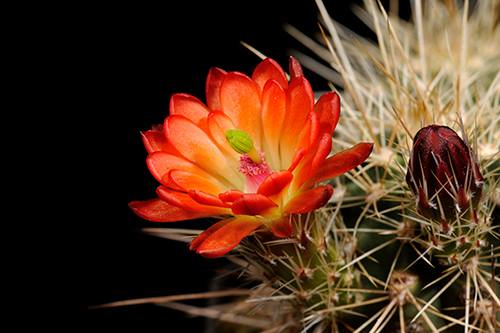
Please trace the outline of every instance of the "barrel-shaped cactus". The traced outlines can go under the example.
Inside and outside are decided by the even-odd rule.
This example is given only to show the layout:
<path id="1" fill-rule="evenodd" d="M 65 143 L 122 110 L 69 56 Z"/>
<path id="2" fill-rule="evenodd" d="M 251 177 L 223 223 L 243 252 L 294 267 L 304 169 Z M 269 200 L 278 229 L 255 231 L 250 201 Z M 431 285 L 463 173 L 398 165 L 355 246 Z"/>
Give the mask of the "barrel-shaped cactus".
<path id="1" fill-rule="evenodd" d="M 262 60 L 251 77 L 241 73 L 212 69 L 207 80 L 207 106 L 191 95 L 174 94 L 165 124 L 143 134 L 150 171 L 160 183 L 158 198 L 130 204 L 136 214 L 152 221 L 165 222 L 211 217 L 219 220 L 191 240 L 190 248 L 206 258 L 225 256 L 240 267 L 235 275 L 252 288 L 234 291 L 237 296 L 218 318 L 230 322 L 232 332 L 300 332 L 499 332 L 500 284 L 497 261 L 500 250 L 498 223 L 500 216 L 500 62 L 497 57 L 500 46 L 500 0 L 478 2 L 474 10 L 445 1 L 412 1 L 414 24 L 399 19 L 373 1 L 366 0 L 364 9 L 355 10 L 374 30 L 378 44 L 348 39 L 331 20 L 323 2 L 317 1 L 322 20 L 324 41 L 316 44 L 288 26 L 286 30 L 309 45 L 340 73 L 343 85 L 315 100 L 298 60 L 290 58 L 289 76 L 271 59 Z"/>

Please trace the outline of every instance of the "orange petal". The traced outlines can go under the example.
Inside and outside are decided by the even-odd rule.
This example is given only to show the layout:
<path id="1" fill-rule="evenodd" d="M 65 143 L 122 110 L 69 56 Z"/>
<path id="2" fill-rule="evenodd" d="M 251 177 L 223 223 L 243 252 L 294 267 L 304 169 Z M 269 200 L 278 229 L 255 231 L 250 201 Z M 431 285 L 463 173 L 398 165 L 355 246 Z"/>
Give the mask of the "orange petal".
<path id="1" fill-rule="evenodd" d="M 240 156 L 230 145 L 226 138 L 226 131 L 230 129 L 234 129 L 237 127 L 230 118 L 225 114 L 221 111 L 212 111 L 208 117 L 208 131 L 216 144 L 225 154 L 226 158 L 230 158 L 234 168 L 240 166 L 239 160 Z"/>
<path id="2" fill-rule="evenodd" d="M 231 206 L 225 203 L 218 197 L 208 193 L 202 191 L 196 190 L 191 190 L 187 193 L 192 199 L 199 203 L 203 205 L 215 206 L 219 207 L 230 208 Z"/>
<path id="3" fill-rule="evenodd" d="M 249 134 L 257 147 L 261 147 L 261 109 L 259 93 L 253 81 L 247 76 L 238 72 L 229 72 L 223 80 L 220 90 L 220 100 L 222 107 L 222 111 L 230 117 L 236 125 L 236 129 L 242 130 Z"/>
<path id="4" fill-rule="evenodd" d="M 204 130 L 207 128 L 206 121 L 208 115 L 210 111 L 200 100 L 193 96 L 187 94 L 179 93 L 173 95 L 170 100 L 169 111 L 171 115 L 181 115 L 191 120 L 201 128 Z"/>
<path id="5" fill-rule="evenodd" d="M 298 61 L 291 56 L 290 57 L 289 61 L 289 65 L 290 81 L 293 81 L 296 77 L 301 77 L 303 76 L 303 72 L 302 67 Z"/>
<path id="6" fill-rule="evenodd" d="M 222 215 L 231 213 L 230 209 L 213 206 L 204 205 L 200 204 L 194 200 L 186 193 L 174 191 L 164 186 L 159 186 L 157 192 L 159 198 L 172 205 L 178 207 L 187 211 L 191 211 L 195 212 L 206 213 L 205 216 L 210 215 Z"/>
<path id="7" fill-rule="evenodd" d="M 220 221 L 216 223 L 198 235 L 190 244 L 190 250 L 195 250 L 212 234 L 221 228 L 225 225 L 234 220 L 235 219 L 231 217 Z"/>
<path id="8" fill-rule="evenodd" d="M 167 140 L 163 131 L 154 130 L 150 130 L 146 132 L 141 132 L 143 142 L 147 150 L 150 154 L 157 151 L 163 151 L 173 153 L 176 151 L 169 145 Z"/>
<path id="9" fill-rule="evenodd" d="M 336 92 L 328 92 L 323 94 L 316 103 L 314 110 L 315 113 L 319 116 L 320 126 L 326 126 L 327 130 L 331 135 L 334 131 L 339 119 L 340 115 L 340 98 Z"/>
<path id="10" fill-rule="evenodd" d="M 295 153 L 290 166 L 288 169 L 288 171 L 293 172 L 298 165 L 307 154 L 308 152 L 304 149 L 306 148 L 300 147 Z"/>
<path id="11" fill-rule="evenodd" d="M 303 77 L 298 77 L 290 83 L 289 87 L 286 93 L 286 115 L 281 132 L 281 137 L 280 144 L 282 165 L 285 165 L 286 169 L 290 164 L 295 153 L 297 140 L 303 128 L 304 124 L 309 112 L 313 111 L 314 103 L 314 96 L 309 82 Z"/>
<path id="12" fill-rule="evenodd" d="M 237 170 L 232 168 L 228 163 L 223 153 L 219 149 L 208 135 L 190 120 L 182 116 L 177 115 L 173 115 L 166 118 L 164 128 L 166 135 L 168 141 L 181 155 L 201 168 L 217 176 L 217 179 L 222 181 L 225 179 L 229 182 L 227 187 L 238 188 L 243 188 L 242 181 L 238 174 Z"/>
<path id="13" fill-rule="evenodd" d="M 156 152 L 149 155 L 146 160 L 148 168 L 152 174 L 158 181 L 167 186 L 172 187 L 173 183 L 169 177 L 169 172 L 173 169 L 182 170 L 198 176 L 219 187 L 225 188 L 222 183 L 204 171 L 194 164 L 179 156 L 161 151 L 160 152 Z"/>
<path id="14" fill-rule="evenodd" d="M 207 104 L 210 110 L 223 110 L 220 102 L 220 87 L 222 82 L 224 78 L 227 74 L 227 72 L 219 68 L 215 67 L 211 68 L 207 77 L 205 89 Z"/>
<path id="15" fill-rule="evenodd" d="M 222 227 L 219 227 L 208 236 L 204 240 L 197 248 L 197 253 L 206 258 L 215 258 L 224 255 L 238 245 L 243 238 L 249 235 L 263 224 L 256 219 L 251 217 L 246 217 L 244 218 L 236 219 L 224 224 Z"/>
<path id="16" fill-rule="evenodd" d="M 208 126 L 208 132 L 217 146 L 222 151 L 226 158 L 227 162 L 233 170 L 237 170 L 240 165 L 239 158 L 240 160 L 240 155 L 231 147 L 226 137 L 226 131 L 230 129 L 235 129 L 236 127 L 231 119 L 225 114 L 221 111 L 212 111 L 209 115 L 207 120 Z M 244 187 L 245 177 L 241 173 L 237 172 L 236 174 L 240 179 L 240 184 L 242 190 Z"/>
<path id="17" fill-rule="evenodd" d="M 226 138 L 225 134 L 227 130 L 236 128 L 236 126 L 232 120 L 226 114 L 221 111 L 212 111 L 208 116 L 207 120 L 208 126 L 208 130 L 214 139 L 214 140 L 219 147 L 229 147 L 230 150 L 234 151 L 230 146 Z"/>
<path id="18" fill-rule="evenodd" d="M 373 143 L 358 143 L 358 144 L 350 148 L 340 152 L 328 158 L 324 162 L 308 180 L 302 185 L 302 189 L 306 189 L 311 187 L 320 182 L 326 181 L 345 173 L 364 162 L 372 152 L 373 147 Z"/>
<path id="19" fill-rule="evenodd" d="M 133 211 L 137 215 L 144 219 L 155 222 L 173 222 L 198 218 L 210 216 L 210 214 L 190 211 L 187 211 L 179 207 L 173 206 L 158 198 L 154 198 L 146 201 L 135 201 L 130 203 L 129 206 Z"/>
<path id="20" fill-rule="evenodd" d="M 273 173 L 264 179 L 264 180 L 258 189 L 256 194 L 260 194 L 269 197 L 276 195 L 282 192 L 283 189 L 292 181 L 293 177 L 292 173 L 287 170 L 281 170 L 281 171 Z"/>
<path id="21" fill-rule="evenodd" d="M 194 189 L 196 190 L 200 190 L 213 195 L 218 195 L 218 194 L 226 191 L 228 189 L 222 184 L 216 180 L 211 177 L 210 178 L 201 176 L 198 174 L 187 171 L 174 169 L 169 171 L 168 176 L 170 181 L 183 191 L 187 192 Z"/>
<path id="22" fill-rule="evenodd" d="M 279 148 L 282 124 L 285 118 L 286 95 L 285 91 L 277 81 L 271 79 L 264 85 L 262 96 L 262 121 L 264 141 L 260 149 L 266 153 L 265 158 L 269 166 L 274 170 L 279 170 L 289 168 L 280 164 Z"/>
<path id="23" fill-rule="evenodd" d="M 296 149 L 300 149 L 302 147 L 307 151 L 309 151 L 316 141 L 319 132 L 319 128 L 320 124 L 318 115 L 311 111 L 308 115 L 301 132 L 297 140 Z"/>
<path id="24" fill-rule="evenodd" d="M 291 223 L 290 217 L 289 215 L 285 215 L 280 218 L 271 222 L 270 228 L 274 235 L 281 238 L 290 238 L 293 234 L 293 227 Z"/>
<path id="25" fill-rule="evenodd" d="M 228 203 L 232 203 L 233 202 L 242 195 L 244 195 L 244 192 L 237 190 L 232 190 L 230 189 L 229 191 L 219 194 L 219 198 L 224 202 Z"/>
<path id="26" fill-rule="evenodd" d="M 310 163 L 310 169 L 308 177 L 312 175 L 324 162 L 325 160 L 331 152 L 332 144 L 332 136 L 328 133 L 323 133 L 320 140 L 317 141 L 315 145 L 311 150 L 307 159 L 304 163 Z"/>
<path id="27" fill-rule="evenodd" d="M 314 210 L 324 206 L 328 201 L 331 197 L 333 193 L 333 187 L 329 185 L 317 187 L 302 193 L 294 197 L 288 202 L 284 208 L 284 214 L 297 214 L 306 213 Z"/>
<path id="28" fill-rule="evenodd" d="M 267 81 L 271 79 L 275 80 L 284 90 L 288 87 L 288 80 L 285 73 L 281 67 L 277 62 L 270 58 L 266 58 L 256 67 L 252 75 L 252 79 L 255 83 L 260 94 L 262 95 L 263 89 Z"/>
<path id="29" fill-rule="evenodd" d="M 323 133 L 320 140 L 317 141 L 309 153 L 299 165 L 296 172 L 294 181 L 292 191 L 299 189 L 306 180 L 313 175 L 318 168 L 323 164 L 325 160 L 331 152 L 332 142 L 332 138 L 329 133 Z"/>
<path id="30" fill-rule="evenodd" d="M 235 215 L 259 215 L 264 214 L 271 208 L 279 207 L 278 205 L 264 195 L 254 193 L 252 194 L 246 194 L 241 196 L 235 200 L 232 206 L 232 210 Z"/>

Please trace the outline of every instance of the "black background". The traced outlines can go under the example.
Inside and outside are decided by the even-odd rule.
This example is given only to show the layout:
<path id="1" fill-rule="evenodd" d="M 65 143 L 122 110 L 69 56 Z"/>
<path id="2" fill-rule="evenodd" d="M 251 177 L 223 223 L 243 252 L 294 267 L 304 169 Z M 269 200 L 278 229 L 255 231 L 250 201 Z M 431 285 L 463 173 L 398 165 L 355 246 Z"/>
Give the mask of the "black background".
<path id="1" fill-rule="evenodd" d="M 205 221 L 188 221 L 165 224 L 151 223 L 137 217 L 128 207 L 128 202 L 153 198 L 158 184 L 145 165 L 147 153 L 143 146 L 140 133 L 163 121 L 168 114 L 168 103 L 172 94 L 181 92 L 190 94 L 204 101 L 204 84 L 209 68 L 213 66 L 250 75 L 260 59 L 239 43 L 244 41 L 278 62 L 288 72 L 289 47 L 293 47 L 308 52 L 280 27 L 284 23 L 291 24 L 310 36 L 319 31 L 317 23 L 317 8 L 314 1 L 203 2 L 199 4 L 187 1 L 176 5 L 118 4 L 86 9 L 87 17 L 81 31 L 82 45 L 79 56 L 82 60 L 82 75 L 88 82 L 82 90 L 82 103 L 85 107 L 83 115 L 92 125 L 83 135 L 99 144 L 92 151 L 86 172 L 92 175 L 93 182 L 82 185 L 91 187 L 91 195 L 83 204 L 83 209 L 92 211 L 91 219 L 84 222 L 86 232 L 84 246 L 85 255 L 84 276 L 86 322 L 91 332 L 131 330 L 143 332 L 202 332 L 204 320 L 200 318 L 189 318 L 180 312 L 151 305 L 141 305 L 107 309 L 87 310 L 87 306 L 121 300 L 206 291 L 216 268 L 220 268 L 226 261 L 222 259 L 206 260 L 189 251 L 187 244 L 140 234 L 133 228 L 148 227 L 191 227 L 201 229 L 210 225 Z M 358 31 L 364 31 L 365 27 L 350 12 L 348 7 L 351 1 L 329 1 L 326 5 L 332 17 Z M 305 74 L 315 91 L 329 89 L 325 80 L 306 70 Z M 204 302 L 190 302 L 201 307 Z"/>

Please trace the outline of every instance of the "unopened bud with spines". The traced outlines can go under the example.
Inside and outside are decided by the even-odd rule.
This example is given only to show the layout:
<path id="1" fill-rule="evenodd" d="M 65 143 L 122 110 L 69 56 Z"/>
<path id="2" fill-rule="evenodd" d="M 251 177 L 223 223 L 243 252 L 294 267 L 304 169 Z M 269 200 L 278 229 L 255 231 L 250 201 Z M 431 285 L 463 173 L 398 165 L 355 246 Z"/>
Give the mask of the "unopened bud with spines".
<path id="1" fill-rule="evenodd" d="M 482 195 L 483 178 L 479 170 L 473 151 L 467 142 L 458 136 L 456 132 L 447 126 L 430 125 L 418 131 L 415 137 L 407 171 L 406 180 L 411 190 L 416 196 L 416 203 L 419 213 L 425 217 L 439 221 L 453 219 L 465 213 L 466 218 L 472 217 Z"/>

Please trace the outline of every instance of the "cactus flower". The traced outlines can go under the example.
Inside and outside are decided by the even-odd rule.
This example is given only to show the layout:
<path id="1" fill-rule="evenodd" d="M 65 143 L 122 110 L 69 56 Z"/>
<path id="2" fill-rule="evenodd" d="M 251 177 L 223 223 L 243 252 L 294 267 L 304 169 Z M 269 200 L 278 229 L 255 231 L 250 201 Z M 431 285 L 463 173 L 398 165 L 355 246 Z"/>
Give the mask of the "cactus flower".
<path id="1" fill-rule="evenodd" d="M 474 212 L 482 195 L 483 178 L 479 170 L 475 156 L 469 144 L 465 142 L 450 127 L 435 125 L 430 125 L 419 130 L 415 136 L 407 173 L 406 180 L 416 198 L 416 203 L 419 213 L 428 218 L 442 221 L 445 230 L 448 225 L 445 220 L 455 219 L 457 215 L 466 214 L 465 217 L 474 216 Z"/>
<path id="2" fill-rule="evenodd" d="M 196 98 L 186 94 L 174 94 L 170 101 L 170 115 L 165 119 L 164 124 L 142 134 L 144 143 L 149 153 L 147 164 L 150 171 L 161 184 L 157 190 L 158 198 L 130 203 L 130 207 L 139 216 L 151 221 L 169 222 L 216 216 L 222 219 L 196 237 L 189 247 L 204 257 L 218 257 L 230 251 L 245 237 L 257 230 L 272 232 L 276 237 L 286 238 L 294 235 L 290 214 L 306 213 L 324 206 L 334 191 L 330 185 L 316 185 L 346 172 L 362 163 L 371 154 L 372 144 L 362 143 L 329 157 L 332 145 L 332 135 L 340 116 L 340 100 L 335 92 L 324 93 L 315 104 L 311 86 L 303 75 L 301 66 L 294 58 L 290 59 L 290 83 L 282 68 L 272 59 L 267 58 L 256 67 L 251 78 L 239 72 L 229 72 L 216 68 L 210 69 L 206 84 L 206 105 Z"/>

